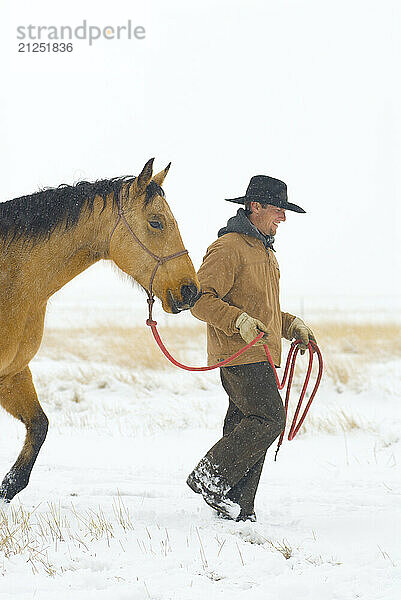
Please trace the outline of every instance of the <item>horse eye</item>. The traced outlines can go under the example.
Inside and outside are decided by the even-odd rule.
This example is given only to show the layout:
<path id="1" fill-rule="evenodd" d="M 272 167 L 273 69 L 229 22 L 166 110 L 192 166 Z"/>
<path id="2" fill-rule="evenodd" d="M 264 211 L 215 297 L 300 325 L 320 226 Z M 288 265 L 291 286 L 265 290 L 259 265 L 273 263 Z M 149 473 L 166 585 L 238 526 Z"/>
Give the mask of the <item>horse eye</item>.
<path id="1" fill-rule="evenodd" d="M 159 221 L 151 220 L 153 221 L 149 221 L 149 225 L 150 224 L 152 228 L 156 229 L 163 230 L 163 224 Z"/>

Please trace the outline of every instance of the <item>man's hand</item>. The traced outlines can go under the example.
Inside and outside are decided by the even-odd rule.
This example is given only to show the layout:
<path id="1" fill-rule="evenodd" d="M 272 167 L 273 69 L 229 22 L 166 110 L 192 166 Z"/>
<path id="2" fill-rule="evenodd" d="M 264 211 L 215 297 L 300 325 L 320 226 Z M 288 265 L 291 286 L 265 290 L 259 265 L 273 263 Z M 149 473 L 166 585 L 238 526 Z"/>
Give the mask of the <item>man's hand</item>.
<path id="1" fill-rule="evenodd" d="M 250 316 L 244 312 L 237 318 L 236 322 L 236 326 L 239 330 L 240 335 L 247 344 L 249 343 L 258 336 L 260 332 L 264 332 L 266 334 L 257 342 L 256 342 L 255 346 L 260 345 L 267 344 L 268 332 L 267 327 L 259 320 Z"/>
<path id="2" fill-rule="evenodd" d="M 299 339 L 303 342 L 300 345 L 300 349 L 301 354 L 304 354 L 307 348 L 310 339 L 316 343 L 316 339 L 311 329 L 298 317 L 296 317 L 289 327 L 288 330 L 288 334 L 290 339 Z"/>

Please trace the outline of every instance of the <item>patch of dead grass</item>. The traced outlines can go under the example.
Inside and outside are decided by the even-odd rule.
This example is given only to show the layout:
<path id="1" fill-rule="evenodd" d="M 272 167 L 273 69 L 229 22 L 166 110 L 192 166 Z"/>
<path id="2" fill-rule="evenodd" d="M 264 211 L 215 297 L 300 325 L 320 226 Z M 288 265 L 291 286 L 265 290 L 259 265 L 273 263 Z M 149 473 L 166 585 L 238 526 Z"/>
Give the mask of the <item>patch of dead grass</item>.
<path id="1" fill-rule="evenodd" d="M 62 509 L 60 505 L 49 503 L 47 510 L 39 512 L 35 508 L 32 512 L 21 505 L 10 505 L 5 510 L 0 508 L 0 554 L 5 560 L 17 556 L 22 556 L 34 574 L 42 572 L 49 576 L 62 575 L 65 569 L 54 565 L 53 560 L 59 548 L 66 550 L 66 554 L 76 553 L 83 554 L 91 554 L 93 541 L 104 541 L 110 549 L 112 540 L 116 538 L 121 541 L 125 535 L 134 530 L 133 520 L 128 508 L 124 503 L 122 498 L 119 496 L 113 500 L 113 516 L 107 517 L 101 507 L 79 511 L 72 504 L 70 509 Z M 120 543 L 121 548 L 125 551 L 124 546 Z"/>
<path id="2" fill-rule="evenodd" d="M 343 323 L 326 323 L 322 322 L 317 324 L 313 327 L 321 347 L 326 351 L 334 351 L 349 356 L 357 355 L 362 356 L 369 361 L 386 358 L 401 357 L 401 328 L 399 324 L 395 323 L 382 323 L 378 324 L 372 323 L 355 324 Z"/>
<path id="3" fill-rule="evenodd" d="M 46 329 L 40 352 L 41 355 L 55 360 L 68 359 L 79 362 L 105 363 L 131 369 L 165 369 L 171 367 L 157 346 L 149 328 L 142 326 L 127 327 L 108 325 L 67 329 Z M 356 324 L 327 322 L 312 325 L 324 357 L 325 365 L 325 375 L 340 387 L 352 384 L 371 362 L 390 360 L 401 356 L 401 342 L 400 327 L 396 324 Z M 193 325 L 176 327 L 162 325 L 160 332 L 166 347 L 178 360 L 199 366 L 205 361 L 206 339 L 206 327 L 195 320 Z"/>
<path id="4" fill-rule="evenodd" d="M 345 387 L 350 387 L 356 390 L 362 390 L 367 369 L 375 363 L 393 360 L 401 357 L 401 343 L 400 326 L 395 323 L 376 324 L 372 323 L 353 324 L 345 323 L 329 323 L 320 323 L 313 326 L 318 342 L 324 358 L 325 368 L 324 376 L 332 380 L 340 392 Z"/>
<path id="5" fill-rule="evenodd" d="M 125 368 L 165 369 L 169 364 L 156 344 L 149 328 L 144 326 L 123 327 L 119 326 L 106 325 L 104 326 L 84 327 L 67 330 L 46 328 L 40 352 L 41 355 L 55 360 L 62 360 L 69 358 L 82 361 L 103 362 Z M 178 358 L 184 360 L 186 351 L 196 348 L 204 349 L 206 344 L 205 328 L 195 322 L 193 326 L 181 326 L 177 328 L 166 326 L 162 328 L 163 341 L 172 354 Z"/>

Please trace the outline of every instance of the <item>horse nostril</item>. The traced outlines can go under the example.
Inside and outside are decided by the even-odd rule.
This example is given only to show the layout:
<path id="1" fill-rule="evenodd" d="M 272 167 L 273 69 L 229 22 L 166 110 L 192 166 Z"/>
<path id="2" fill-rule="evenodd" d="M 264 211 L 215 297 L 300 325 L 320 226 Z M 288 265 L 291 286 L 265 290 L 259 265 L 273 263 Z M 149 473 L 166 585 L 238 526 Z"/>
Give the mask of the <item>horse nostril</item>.
<path id="1" fill-rule="evenodd" d="M 199 291 L 196 285 L 192 283 L 188 285 L 182 285 L 181 288 L 181 293 L 183 300 L 184 303 L 193 306 L 200 296 Z"/>

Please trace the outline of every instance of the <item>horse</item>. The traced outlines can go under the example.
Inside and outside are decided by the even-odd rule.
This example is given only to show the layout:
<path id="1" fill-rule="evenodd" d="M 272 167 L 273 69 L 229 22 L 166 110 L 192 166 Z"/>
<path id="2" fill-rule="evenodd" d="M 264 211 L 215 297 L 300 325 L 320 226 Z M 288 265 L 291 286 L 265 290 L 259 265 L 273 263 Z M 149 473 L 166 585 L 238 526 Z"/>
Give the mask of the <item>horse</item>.
<path id="1" fill-rule="evenodd" d="M 1 483 L 0 498 L 7 504 L 28 485 L 31 472 L 47 434 L 49 422 L 39 402 L 28 365 L 39 349 L 42 339 L 47 302 L 52 295 L 78 274 L 101 259 L 110 260 L 151 295 L 155 294 L 161 301 L 164 311 L 175 314 L 192 307 L 200 295 L 200 287 L 193 265 L 183 244 L 177 223 L 166 200 L 162 185 L 170 166 L 153 176 L 153 159 L 149 159 L 138 177 L 128 176 L 47 189 L 0 204 L 0 405 L 9 413 L 24 424 L 26 429 L 25 441 L 16 461 Z"/>

